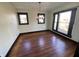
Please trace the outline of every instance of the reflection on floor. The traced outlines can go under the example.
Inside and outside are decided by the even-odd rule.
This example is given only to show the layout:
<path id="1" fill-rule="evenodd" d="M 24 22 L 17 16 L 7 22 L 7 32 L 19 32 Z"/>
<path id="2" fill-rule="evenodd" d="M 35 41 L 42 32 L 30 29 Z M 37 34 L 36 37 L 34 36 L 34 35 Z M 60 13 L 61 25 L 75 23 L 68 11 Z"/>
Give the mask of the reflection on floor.
<path id="1" fill-rule="evenodd" d="M 48 57 L 46 56 L 50 57 L 48 56 L 57 57 L 65 57 L 63 56 L 67 57 L 66 56 L 68 57 L 73 56 L 75 51 L 76 45 L 77 44 L 72 41 L 66 38 L 60 36 L 56 34 L 52 33 L 49 31 L 43 31 L 45 32 L 40 32 L 25 34 L 21 35 L 17 40 L 17 41 L 14 45 L 8 56 L 12 57 L 14 56 L 15 58 L 16 56 L 19 57 L 19 56 L 22 57 L 46 57 L 44 56 Z"/>

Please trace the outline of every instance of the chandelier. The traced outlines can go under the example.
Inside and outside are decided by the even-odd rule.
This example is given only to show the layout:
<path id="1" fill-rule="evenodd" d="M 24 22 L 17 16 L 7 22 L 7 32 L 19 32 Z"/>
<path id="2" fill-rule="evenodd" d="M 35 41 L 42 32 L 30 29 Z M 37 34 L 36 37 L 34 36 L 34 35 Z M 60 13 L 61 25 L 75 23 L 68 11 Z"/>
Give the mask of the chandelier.
<path id="1" fill-rule="evenodd" d="M 40 14 L 41 10 L 41 2 L 38 2 L 38 11 Z M 37 14 L 37 20 L 40 19 L 40 18 Z"/>

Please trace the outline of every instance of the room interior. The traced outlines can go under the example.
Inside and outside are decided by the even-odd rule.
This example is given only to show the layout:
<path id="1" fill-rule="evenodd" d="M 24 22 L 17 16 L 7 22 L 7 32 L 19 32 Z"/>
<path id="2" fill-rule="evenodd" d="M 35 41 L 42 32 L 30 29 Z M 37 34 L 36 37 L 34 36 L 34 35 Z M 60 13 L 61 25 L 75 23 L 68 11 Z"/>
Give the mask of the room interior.
<path id="1" fill-rule="evenodd" d="M 75 53 L 76 50 L 77 44 L 79 41 L 79 10 L 79 2 L 0 2 L 0 33 L 0 57 L 73 57 Z M 24 20 L 20 20 L 23 19 L 24 16 Z M 79 56 L 78 53 L 77 55 Z M 79 54 L 79 51 L 78 52 Z"/>

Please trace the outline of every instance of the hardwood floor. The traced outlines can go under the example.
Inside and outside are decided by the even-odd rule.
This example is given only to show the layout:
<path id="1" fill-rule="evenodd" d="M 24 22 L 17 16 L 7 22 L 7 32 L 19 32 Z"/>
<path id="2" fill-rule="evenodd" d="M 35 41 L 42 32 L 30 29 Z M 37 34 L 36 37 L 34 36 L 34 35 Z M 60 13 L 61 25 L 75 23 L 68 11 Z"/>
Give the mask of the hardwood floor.
<path id="1" fill-rule="evenodd" d="M 17 40 L 17 41 L 14 45 L 9 54 L 8 57 L 65 57 L 63 56 L 68 57 L 74 56 L 74 54 L 76 47 L 76 43 L 66 38 L 60 36 L 49 31 L 45 31 L 43 32 L 39 32 L 26 34 L 20 35 L 20 36 Z"/>

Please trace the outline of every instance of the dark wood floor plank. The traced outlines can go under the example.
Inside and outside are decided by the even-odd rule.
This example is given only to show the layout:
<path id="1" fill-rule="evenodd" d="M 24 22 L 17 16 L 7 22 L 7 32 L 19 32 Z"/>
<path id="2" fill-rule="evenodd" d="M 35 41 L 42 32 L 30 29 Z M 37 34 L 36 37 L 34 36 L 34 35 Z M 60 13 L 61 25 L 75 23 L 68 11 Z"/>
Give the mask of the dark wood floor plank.
<path id="1" fill-rule="evenodd" d="M 17 41 L 14 45 L 8 56 L 9 57 L 65 57 L 63 56 L 68 57 L 74 56 L 75 49 L 76 47 L 76 43 L 72 42 L 74 41 L 68 40 L 68 39 L 58 35 L 49 31 L 43 31 L 45 32 L 40 32 L 32 33 L 24 34 L 20 35 L 20 36 L 17 40 Z"/>

